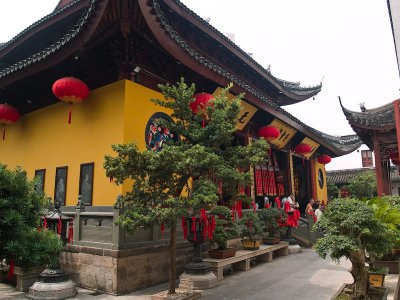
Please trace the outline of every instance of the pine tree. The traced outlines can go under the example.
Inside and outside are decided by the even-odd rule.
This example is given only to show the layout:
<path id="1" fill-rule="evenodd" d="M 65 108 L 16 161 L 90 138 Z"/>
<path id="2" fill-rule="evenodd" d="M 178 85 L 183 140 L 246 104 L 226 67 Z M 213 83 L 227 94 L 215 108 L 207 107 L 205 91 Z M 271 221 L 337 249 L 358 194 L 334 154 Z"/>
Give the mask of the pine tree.
<path id="1" fill-rule="evenodd" d="M 155 104 L 172 110 L 173 122 L 162 119 L 158 121 L 181 139 L 171 140 L 158 152 L 147 150 L 140 151 L 134 143 L 112 145 L 113 150 L 117 153 L 116 157 L 106 156 L 104 166 L 108 177 L 114 177 L 116 184 L 122 184 L 128 179 L 132 180 L 132 190 L 117 199 L 116 207 L 123 209 L 117 224 L 122 226 L 129 232 L 133 233 L 141 226 L 148 228 L 155 225 L 170 229 L 170 243 L 169 294 L 175 293 L 176 275 L 176 236 L 177 220 L 188 215 L 188 211 L 196 215 L 202 210 L 214 207 L 219 199 L 219 182 L 222 182 L 223 195 L 233 201 L 248 201 L 247 197 L 239 194 L 238 185 L 250 185 L 250 174 L 239 170 L 247 170 L 249 166 L 265 162 L 267 158 L 268 144 L 263 140 L 255 142 L 248 146 L 242 146 L 235 142 L 233 133 L 237 130 L 235 126 L 241 109 L 239 96 L 229 102 L 225 94 L 229 87 L 225 89 L 205 107 L 200 107 L 197 115 L 192 112 L 190 105 L 194 100 L 195 85 L 187 86 L 183 78 L 175 85 L 158 85 L 165 99 L 151 99 Z"/>

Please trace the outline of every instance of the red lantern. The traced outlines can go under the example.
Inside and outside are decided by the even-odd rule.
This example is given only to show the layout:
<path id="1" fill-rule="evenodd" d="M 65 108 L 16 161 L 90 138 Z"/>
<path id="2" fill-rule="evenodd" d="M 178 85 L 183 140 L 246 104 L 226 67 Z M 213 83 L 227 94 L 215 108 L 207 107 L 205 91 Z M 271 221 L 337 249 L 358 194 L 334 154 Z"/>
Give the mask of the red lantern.
<path id="1" fill-rule="evenodd" d="M 52 90 L 55 96 L 59 99 L 70 104 L 82 102 L 86 99 L 89 93 L 89 89 L 85 83 L 78 79 L 73 77 L 66 77 L 56 81 L 53 85 Z M 71 123 L 71 108 L 69 111 L 68 123 Z"/>
<path id="2" fill-rule="evenodd" d="M 311 146 L 305 143 L 301 143 L 301 144 L 296 145 L 294 149 L 294 152 L 300 155 L 304 155 L 311 152 Z"/>
<path id="3" fill-rule="evenodd" d="M 208 105 L 212 106 L 211 102 L 210 104 L 208 103 L 209 101 L 214 99 L 214 96 L 211 94 L 205 93 L 203 92 L 201 93 L 196 94 L 192 97 L 195 99 L 190 105 L 191 111 L 192 109 L 193 114 L 196 114 L 201 110 L 205 109 Z M 200 110 L 199 108 L 200 106 Z"/>
<path id="4" fill-rule="evenodd" d="M 318 162 L 321 164 L 325 164 L 323 165 L 330 163 L 331 161 L 331 157 L 328 155 L 324 155 L 326 154 L 322 155 L 319 157 L 318 158 Z"/>
<path id="5" fill-rule="evenodd" d="M 279 129 L 276 127 L 272 126 L 268 125 L 270 126 L 265 126 L 261 127 L 258 131 L 258 135 L 261 139 L 262 136 L 266 141 L 270 142 L 270 141 L 275 139 L 279 137 L 280 133 Z"/>
<path id="6" fill-rule="evenodd" d="M 3 125 L 3 141 L 5 138 L 5 125 L 14 123 L 18 121 L 20 117 L 18 110 L 11 106 L 6 104 L 0 104 L 0 123 L 4 124 Z"/>

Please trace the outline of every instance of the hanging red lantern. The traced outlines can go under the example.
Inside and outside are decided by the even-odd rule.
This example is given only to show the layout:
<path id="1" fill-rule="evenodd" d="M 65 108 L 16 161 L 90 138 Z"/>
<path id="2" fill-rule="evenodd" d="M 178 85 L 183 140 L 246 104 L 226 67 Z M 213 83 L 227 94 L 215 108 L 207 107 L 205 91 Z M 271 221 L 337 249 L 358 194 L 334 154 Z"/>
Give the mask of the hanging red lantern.
<path id="1" fill-rule="evenodd" d="M 3 125 L 3 141 L 5 138 L 5 125 L 14 123 L 18 121 L 20 117 L 18 110 L 11 106 L 6 104 L 0 104 L 0 123 L 4 124 Z"/>
<path id="2" fill-rule="evenodd" d="M 66 102 L 70 104 L 82 102 L 86 99 L 89 93 L 89 89 L 86 84 L 79 79 L 72 77 L 65 77 L 56 81 L 53 85 L 52 90 L 55 96 L 62 101 Z M 68 123 L 71 123 L 71 108 L 69 111 Z"/>
<path id="3" fill-rule="evenodd" d="M 258 131 L 258 135 L 260 138 L 262 137 L 267 141 L 269 142 L 279 137 L 280 133 L 279 129 L 276 127 L 269 125 L 270 126 L 265 126 L 261 127 Z"/>
<path id="4" fill-rule="evenodd" d="M 270 143 L 273 140 L 279 137 L 280 133 L 279 129 L 276 127 L 269 125 L 268 126 L 264 126 L 259 129 L 257 135 L 258 133 L 258 137 L 263 137 L 266 141 Z M 269 148 L 269 154 L 271 157 L 271 148 Z"/>
<path id="5" fill-rule="evenodd" d="M 201 110 L 205 109 L 208 105 L 212 105 L 209 101 L 214 99 L 214 96 L 211 94 L 205 93 L 204 92 L 196 94 L 192 97 L 195 99 L 190 105 L 191 111 L 192 109 L 193 114 L 196 114 Z M 200 110 L 199 108 L 200 106 Z"/>
<path id="6" fill-rule="evenodd" d="M 328 155 L 324 155 L 326 154 L 322 155 L 319 157 L 318 158 L 318 162 L 321 164 L 325 164 L 323 165 L 330 163 L 331 161 L 331 157 Z"/>
<path id="7" fill-rule="evenodd" d="M 311 146 L 305 143 L 301 143 L 301 144 L 296 145 L 294 149 L 294 152 L 300 155 L 304 155 L 311 152 Z M 303 159 L 303 166 L 304 164 L 304 157 Z"/>
<path id="8" fill-rule="evenodd" d="M 296 154 L 303 155 L 307 154 L 311 152 L 311 146 L 305 143 L 301 143 L 301 144 L 296 145 L 294 149 L 294 151 Z"/>

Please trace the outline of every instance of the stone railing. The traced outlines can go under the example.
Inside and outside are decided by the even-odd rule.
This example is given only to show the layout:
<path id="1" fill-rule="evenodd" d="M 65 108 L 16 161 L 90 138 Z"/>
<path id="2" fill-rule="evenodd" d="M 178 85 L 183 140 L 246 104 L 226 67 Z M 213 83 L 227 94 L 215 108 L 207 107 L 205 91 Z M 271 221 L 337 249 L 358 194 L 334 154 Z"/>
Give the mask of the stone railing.
<path id="1" fill-rule="evenodd" d="M 123 250 L 141 247 L 160 245 L 164 245 L 168 243 L 169 235 L 169 231 L 166 227 L 163 234 L 158 226 L 154 226 L 146 229 L 138 227 L 138 231 L 133 234 L 129 234 L 120 226 L 115 224 L 119 217 L 121 212 L 119 209 L 115 209 L 111 206 L 86 206 L 81 202 L 75 207 L 63 207 L 62 211 L 65 215 L 69 215 L 74 218 L 73 227 L 73 245 L 116 250 Z M 183 231 L 178 221 L 177 232 L 178 241 L 183 241 Z"/>

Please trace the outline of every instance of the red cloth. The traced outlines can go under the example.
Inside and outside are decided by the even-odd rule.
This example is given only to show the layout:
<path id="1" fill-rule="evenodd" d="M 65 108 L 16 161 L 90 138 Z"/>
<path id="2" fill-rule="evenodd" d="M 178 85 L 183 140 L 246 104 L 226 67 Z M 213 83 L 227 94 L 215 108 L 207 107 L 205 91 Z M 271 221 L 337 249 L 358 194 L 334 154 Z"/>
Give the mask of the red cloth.
<path id="1" fill-rule="evenodd" d="M 194 241 L 196 241 L 196 218 L 194 215 L 192 218 L 192 229 L 194 236 Z"/>
<path id="2" fill-rule="evenodd" d="M 11 254 L 11 260 L 9 269 L 8 280 L 11 280 L 14 273 L 14 264 L 13 257 Z"/>
<path id="3" fill-rule="evenodd" d="M 61 220 L 61 216 L 58 221 L 58 233 L 60 237 L 61 235 L 61 222 L 62 224 Z"/>
<path id="4" fill-rule="evenodd" d="M 187 231 L 186 218 L 184 217 L 182 217 L 182 224 L 184 239 L 187 239 Z"/>
<path id="5" fill-rule="evenodd" d="M 275 203 L 276 202 L 279 209 L 281 209 L 281 203 L 279 197 L 276 197 L 275 199 Z"/>
<path id="6" fill-rule="evenodd" d="M 262 170 L 260 169 L 255 169 L 255 177 L 256 191 L 256 195 L 258 196 L 262 196 L 263 194 L 263 187 Z"/>
<path id="7" fill-rule="evenodd" d="M 73 221 L 72 217 L 69 225 L 68 234 L 68 243 L 71 243 L 71 240 L 73 244 Z"/>

